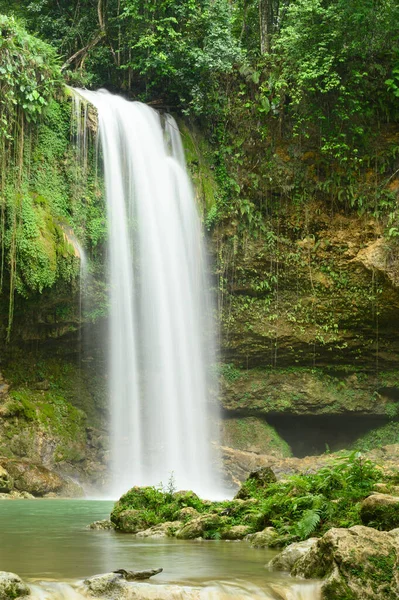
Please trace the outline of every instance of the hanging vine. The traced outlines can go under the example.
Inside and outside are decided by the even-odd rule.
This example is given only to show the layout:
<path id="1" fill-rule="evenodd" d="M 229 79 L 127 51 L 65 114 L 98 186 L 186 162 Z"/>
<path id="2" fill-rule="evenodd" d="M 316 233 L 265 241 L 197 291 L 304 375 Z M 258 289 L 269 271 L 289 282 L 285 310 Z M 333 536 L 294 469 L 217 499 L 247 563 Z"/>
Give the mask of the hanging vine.
<path id="1" fill-rule="evenodd" d="M 9 342 L 13 320 L 15 291 L 18 275 L 18 231 L 21 226 L 21 220 L 24 197 L 24 185 L 27 174 L 24 163 L 26 143 L 29 138 L 29 123 L 38 122 L 50 100 L 59 87 L 61 80 L 59 66 L 55 51 L 51 47 L 30 35 L 23 28 L 14 18 L 0 15 L 0 237 L 1 258 L 0 265 L 0 292 L 4 290 L 6 268 L 9 273 L 9 297 L 7 338 Z"/>

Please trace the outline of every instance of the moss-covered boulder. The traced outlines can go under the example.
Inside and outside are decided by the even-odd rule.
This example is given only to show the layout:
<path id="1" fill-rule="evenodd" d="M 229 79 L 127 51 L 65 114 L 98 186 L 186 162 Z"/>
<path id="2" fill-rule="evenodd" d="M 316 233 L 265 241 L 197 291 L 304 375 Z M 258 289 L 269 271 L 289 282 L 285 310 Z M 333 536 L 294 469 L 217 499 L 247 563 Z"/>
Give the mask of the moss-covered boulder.
<path id="1" fill-rule="evenodd" d="M 387 532 L 381 532 L 369 527 L 355 526 L 349 529 L 340 529 L 334 528 L 330 530 L 300 558 L 296 562 L 291 570 L 291 574 L 308 578 L 322 579 L 322 600 L 396 600 L 399 596 L 399 585 L 398 568 L 399 548 L 396 537 Z"/>
<path id="2" fill-rule="evenodd" d="M 255 533 L 248 536 L 251 546 L 258 548 L 265 548 L 273 546 L 273 542 L 277 542 L 278 534 L 275 528 L 270 526 L 265 528 L 261 531 Z"/>
<path id="3" fill-rule="evenodd" d="M 0 600 L 13 600 L 17 598 L 30 595 L 30 591 L 29 587 L 25 584 L 19 576 L 13 573 L 8 572 L 0 571 Z"/>
<path id="4" fill-rule="evenodd" d="M 0 465 L 0 493 L 6 493 L 10 492 L 13 488 L 14 487 L 14 483 L 13 479 L 10 475 L 6 470 L 5 468 Z"/>
<path id="5" fill-rule="evenodd" d="M 202 537 L 212 538 L 214 533 L 218 532 L 219 530 L 223 528 L 223 518 L 217 514 L 206 514 L 190 521 L 181 527 L 176 533 L 176 537 L 179 539 L 194 539 Z"/>
<path id="6" fill-rule="evenodd" d="M 313 548 L 317 542 L 317 538 L 310 538 L 304 541 L 293 543 L 288 546 L 279 554 L 270 561 L 269 567 L 275 570 L 291 572 L 293 569 L 297 561 L 309 552 L 309 550 Z"/>
<path id="7" fill-rule="evenodd" d="M 237 493 L 234 499 L 245 499 L 250 498 L 254 491 L 259 489 L 266 488 L 269 484 L 277 481 L 276 475 L 271 468 L 266 466 L 267 467 L 262 467 L 255 470 L 250 473 L 247 479 L 243 484 Z"/>
<path id="8" fill-rule="evenodd" d="M 63 478 L 41 465 L 33 464 L 26 460 L 8 459 L 0 458 L 0 462 L 4 468 L 6 468 L 8 472 L 14 480 L 14 486 L 16 490 L 25 491 L 35 496 L 43 496 L 51 492 L 59 492 L 66 483 Z"/>
<path id="9" fill-rule="evenodd" d="M 160 523 L 149 528 L 138 532 L 136 535 L 139 538 L 158 538 L 173 537 L 176 532 L 180 529 L 183 524 L 181 521 L 174 521 L 168 522 Z"/>
<path id="10" fill-rule="evenodd" d="M 228 540 L 236 541 L 244 539 L 251 531 L 251 527 L 246 525 L 234 525 L 221 531 L 221 539 Z"/>
<path id="11" fill-rule="evenodd" d="M 399 527 L 399 496 L 393 496 L 383 493 L 375 493 L 363 500 L 361 508 L 361 519 L 364 524 L 384 530 L 388 531 L 393 529 Z"/>

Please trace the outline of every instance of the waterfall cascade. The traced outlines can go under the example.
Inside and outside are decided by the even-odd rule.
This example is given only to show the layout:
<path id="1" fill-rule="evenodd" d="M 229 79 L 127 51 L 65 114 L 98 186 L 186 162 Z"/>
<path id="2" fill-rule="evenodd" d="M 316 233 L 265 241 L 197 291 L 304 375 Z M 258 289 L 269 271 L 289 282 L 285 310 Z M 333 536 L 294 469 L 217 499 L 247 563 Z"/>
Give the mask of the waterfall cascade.
<path id="1" fill-rule="evenodd" d="M 137 102 L 130 102 L 104 91 L 75 90 L 97 108 L 105 177 L 109 239 L 110 333 L 109 339 L 111 408 L 112 496 L 118 496 L 134 485 L 166 484 L 172 475 L 178 489 L 192 489 L 206 496 L 215 495 L 219 487 L 213 474 L 211 440 L 215 438 L 209 414 L 209 365 L 215 359 L 209 302 L 207 296 L 206 265 L 200 225 L 190 180 L 186 172 L 183 149 L 177 124 L 169 114 L 164 117 L 147 106 Z"/>

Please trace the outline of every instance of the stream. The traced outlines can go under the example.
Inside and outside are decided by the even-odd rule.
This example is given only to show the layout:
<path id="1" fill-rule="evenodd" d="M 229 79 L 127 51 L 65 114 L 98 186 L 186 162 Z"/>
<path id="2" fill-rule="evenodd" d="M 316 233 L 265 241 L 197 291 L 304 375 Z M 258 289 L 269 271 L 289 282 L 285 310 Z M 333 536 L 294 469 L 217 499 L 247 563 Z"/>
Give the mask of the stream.
<path id="1" fill-rule="evenodd" d="M 44 499 L 4 501 L 0 505 L 0 570 L 16 573 L 33 586 L 33 596 L 42 599 L 52 598 L 71 600 L 82 597 L 78 582 L 87 577 L 120 569 L 142 570 L 163 567 L 163 572 L 155 577 L 150 584 L 134 584 L 143 586 L 143 597 L 149 598 L 148 591 L 157 588 L 156 584 L 187 586 L 197 588 L 200 599 L 257 598 L 284 600 L 316 600 L 318 596 L 317 584 L 293 579 L 284 574 L 269 571 L 264 565 L 275 555 L 275 551 L 252 548 L 244 542 L 206 541 L 187 541 L 172 539 L 140 539 L 128 534 L 86 529 L 88 523 L 108 517 L 113 505 L 110 501 Z M 170 593 L 170 598 L 176 598 L 176 589 Z M 186 597 L 184 593 L 179 593 L 179 599 Z"/>

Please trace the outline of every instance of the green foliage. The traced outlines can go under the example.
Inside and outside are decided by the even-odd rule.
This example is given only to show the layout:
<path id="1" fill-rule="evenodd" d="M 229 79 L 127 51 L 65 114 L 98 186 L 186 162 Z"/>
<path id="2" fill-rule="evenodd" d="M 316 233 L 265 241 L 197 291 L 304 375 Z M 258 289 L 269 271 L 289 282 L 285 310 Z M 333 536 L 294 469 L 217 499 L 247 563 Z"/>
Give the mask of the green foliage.
<path id="1" fill-rule="evenodd" d="M 156 524 L 177 519 L 182 508 L 191 507 L 201 514 L 209 518 L 209 525 L 205 533 L 207 539 L 218 539 L 223 536 L 223 532 L 235 525 L 246 525 L 254 532 L 262 530 L 267 526 L 273 526 L 278 533 L 271 545 L 281 546 L 316 535 L 323 535 L 330 527 L 349 527 L 362 523 L 360 513 L 361 501 L 371 493 L 376 482 L 383 479 L 381 470 L 359 453 L 353 453 L 312 474 L 294 475 L 278 482 L 264 480 L 248 479 L 244 483 L 239 494 L 240 500 L 209 503 L 201 500 L 191 492 L 169 493 L 161 487 L 132 488 L 115 504 L 111 517 L 114 523 L 123 530 L 124 511 L 140 511 L 134 514 L 135 520 L 150 511 L 151 515 L 151 523 Z M 196 513 L 184 519 L 189 520 L 196 517 Z"/>
<path id="2" fill-rule="evenodd" d="M 321 138 L 321 152 L 338 161 L 356 166 L 362 161 L 360 153 L 365 150 L 366 135 L 374 119 L 387 117 L 396 108 L 386 92 L 386 86 L 395 85 L 398 46 L 397 27 L 399 8 L 395 0 L 356 0 L 349 3 L 345 1 L 301 0 L 290 4 L 282 30 L 274 45 L 282 66 L 275 92 L 281 95 L 283 103 L 288 100 L 289 109 L 294 118 L 297 135 L 310 136 L 316 127 Z M 390 72 L 393 77 L 385 83 Z"/>
<path id="3" fill-rule="evenodd" d="M 60 68 L 54 49 L 37 38 L 27 33 L 25 29 L 12 17 L 8 17 L 0 14 L 0 53 L 1 57 L 0 70 L 0 93 L 1 97 L 0 110 L 0 136 L 11 137 L 11 129 L 16 119 L 17 110 L 21 110 L 27 121 L 36 121 L 41 114 L 60 83 Z"/>

